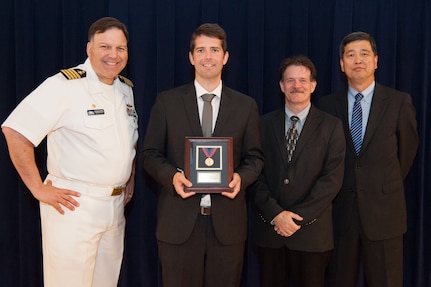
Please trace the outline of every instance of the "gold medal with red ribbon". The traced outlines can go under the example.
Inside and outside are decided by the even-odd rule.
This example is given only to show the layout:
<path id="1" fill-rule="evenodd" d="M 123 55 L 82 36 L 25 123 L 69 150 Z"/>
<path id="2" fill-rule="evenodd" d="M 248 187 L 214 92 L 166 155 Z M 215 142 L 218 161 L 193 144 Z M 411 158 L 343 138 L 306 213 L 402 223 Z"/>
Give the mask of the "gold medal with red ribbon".
<path id="1" fill-rule="evenodd" d="M 217 148 L 207 149 L 209 148 L 202 148 L 202 149 L 204 153 L 207 158 L 205 160 L 205 164 L 210 167 L 213 166 L 214 162 L 214 159 L 213 161 L 212 157 L 215 153 L 217 150 Z"/>

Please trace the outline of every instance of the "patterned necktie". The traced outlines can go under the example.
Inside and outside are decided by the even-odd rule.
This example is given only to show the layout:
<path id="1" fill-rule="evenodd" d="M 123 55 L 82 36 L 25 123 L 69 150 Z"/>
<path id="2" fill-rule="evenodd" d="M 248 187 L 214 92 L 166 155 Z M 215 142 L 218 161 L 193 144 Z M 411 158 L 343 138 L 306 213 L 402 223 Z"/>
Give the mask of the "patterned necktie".
<path id="1" fill-rule="evenodd" d="M 204 101 L 203 111 L 202 116 L 202 132 L 204 137 L 211 137 L 212 135 L 212 126 L 213 112 L 211 102 L 215 95 L 213 94 L 205 94 L 201 96 Z"/>
<path id="2" fill-rule="evenodd" d="M 351 125 L 350 130 L 355 150 L 357 155 L 360 153 L 362 144 L 362 110 L 360 101 L 361 101 L 364 96 L 360 93 L 359 93 L 355 95 L 355 100 L 352 113 Z"/>
<path id="3" fill-rule="evenodd" d="M 296 145 L 298 138 L 298 133 L 297 129 L 296 124 L 299 119 L 297 116 L 293 116 L 289 119 L 291 119 L 291 124 L 287 132 L 286 136 L 287 144 L 287 148 L 288 162 L 292 161 L 291 160 L 296 147 Z"/>

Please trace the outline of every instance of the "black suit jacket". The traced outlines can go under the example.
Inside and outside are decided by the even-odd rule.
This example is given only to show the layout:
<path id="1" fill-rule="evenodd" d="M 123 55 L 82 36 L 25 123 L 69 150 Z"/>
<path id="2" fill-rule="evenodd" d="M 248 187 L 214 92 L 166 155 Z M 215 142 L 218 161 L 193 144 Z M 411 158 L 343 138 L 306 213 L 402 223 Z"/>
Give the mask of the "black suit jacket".
<path id="1" fill-rule="evenodd" d="M 172 184 L 172 179 L 178 168 L 184 169 L 184 143 L 185 137 L 202 137 L 202 132 L 199 117 L 195 87 L 192 83 L 159 94 L 152 109 L 144 142 L 142 156 L 144 169 L 162 186 L 158 202 L 158 219 L 156 233 L 158 240 L 174 244 L 181 244 L 189 238 L 198 215 L 201 196 L 198 194 L 187 199 L 182 199 L 175 191 Z M 263 158 L 260 141 L 258 111 L 256 103 L 252 98 L 223 86 L 219 111 L 213 135 L 215 137 L 233 137 L 234 172 L 238 173 L 241 178 L 241 191 L 233 200 L 218 194 L 211 195 L 213 224 L 217 238 L 222 244 L 232 244 L 242 242 L 246 239 L 247 224 L 245 194 L 245 188 L 255 181 L 259 175 L 263 166 Z"/>
<path id="2" fill-rule="evenodd" d="M 336 234 L 342 234 L 347 228 L 351 221 L 351 215 L 357 201 L 361 221 L 367 237 L 372 240 L 383 240 L 402 235 L 407 230 L 406 215 L 406 208 L 403 183 L 411 167 L 416 154 L 418 143 L 417 125 L 415 115 L 415 110 L 408 94 L 381 85 L 376 83 L 369 117 L 360 155 L 356 156 L 349 128 L 347 90 L 342 91 L 322 98 L 319 103 L 320 108 L 342 119 L 347 146 L 345 161 L 345 173 L 342 189 L 334 202 L 334 226 Z"/>
<path id="3" fill-rule="evenodd" d="M 256 242 L 259 246 L 275 248 L 285 246 L 293 250 L 316 252 L 326 251 L 333 248 L 332 211 L 332 201 L 339 191 L 341 187 L 344 166 L 345 144 L 341 121 L 334 117 L 317 109 L 312 106 L 307 117 L 296 146 L 292 161 L 288 164 L 287 159 L 285 132 L 285 110 L 281 109 L 261 117 L 261 129 L 265 161 L 265 167 L 259 179 L 253 186 L 255 193 L 255 203 L 260 216 L 256 216 L 255 232 Z M 293 235 L 287 238 L 279 236 L 274 230 L 270 223 L 283 209 L 294 212 L 305 218 L 299 223 L 303 226 Z"/>

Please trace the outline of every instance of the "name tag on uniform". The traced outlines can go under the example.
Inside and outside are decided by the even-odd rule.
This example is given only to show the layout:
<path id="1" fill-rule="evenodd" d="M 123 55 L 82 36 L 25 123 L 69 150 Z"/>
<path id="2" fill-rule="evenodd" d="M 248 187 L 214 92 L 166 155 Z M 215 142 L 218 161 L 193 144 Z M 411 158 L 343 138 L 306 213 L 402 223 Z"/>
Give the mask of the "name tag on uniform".
<path id="1" fill-rule="evenodd" d="M 91 116 L 96 115 L 103 115 L 104 113 L 104 109 L 96 109 L 92 110 L 87 110 L 87 115 Z"/>

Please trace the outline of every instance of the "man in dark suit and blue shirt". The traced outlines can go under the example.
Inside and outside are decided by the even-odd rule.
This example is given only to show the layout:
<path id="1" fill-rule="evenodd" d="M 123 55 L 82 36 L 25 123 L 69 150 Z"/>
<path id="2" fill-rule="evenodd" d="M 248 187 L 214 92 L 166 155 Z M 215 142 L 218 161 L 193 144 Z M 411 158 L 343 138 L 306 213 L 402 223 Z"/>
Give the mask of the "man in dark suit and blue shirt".
<path id="1" fill-rule="evenodd" d="M 344 90 L 323 98 L 319 102 L 320 108 L 342 119 L 346 141 L 345 171 L 342 189 L 334 202 L 334 216 L 335 246 L 330 265 L 330 287 L 354 287 L 357 283 L 359 263 L 363 259 L 365 278 L 368 287 L 403 287 L 403 234 L 407 231 L 406 208 L 403 183 L 412 165 L 418 146 L 417 126 L 414 107 L 408 94 L 381 85 L 376 82 L 374 74 L 378 60 L 376 44 L 372 36 L 363 32 L 355 32 L 345 36 L 340 45 L 340 65 L 347 78 L 348 86 Z"/>
<path id="2" fill-rule="evenodd" d="M 285 97 L 285 107 L 262 116 L 261 121 L 261 130 L 265 162 L 265 166 L 259 180 L 254 184 L 255 202 L 259 215 L 255 219 L 255 234 L 258 250 L 261 279 L 261 286 L 282 287 L 291 282 L 296 286 L 305 287 L 324 287 L 325 272 L 333 245 L 332 216 L 332 201 L 340 190 L 343 175 L 345 148 L 345 143 L 341 121 L 335 117 L 319 110 L 312 106 L 310 100 L 317 84 L 315 67 L 311 60 L 304 56 L 294 56 L 283 60 L 280 69 L 280 87 Z M 291 131 L 292 123 L 295 128 Z M 296 139 L 295 134 L 300 135 Z"/>
<path id="3" fill-rule="evenodd" d="M 142 154 L 144 168 L 161 186 L 158 205 L 158 219 L 156 233 L 162 270 L 163 283 L 165 287 L 179 286 L 186 287 L 238 287 L 240 283 L 247 227 L 245 189 L 257 179 L 263 166 L 263 159 L 260 140 L 258 111 L 256 103 L 253 99 L 223 85 L 221 79 L 222 68 L 227 63 L 229 55 L 226 49 L 226 34 L 218 24 L 203 24 L 192 34 L 189 58 L 195 69 L 195 82 L 159 94 L 153 107 L 149 121 Z M 212 137 L 233 137 L 233 179 L 228 185 L 234 191 L 202 196 L 193 192 L 185 192 L 185 187 L 190 187 L 191 183 L 179 170 L 184 169 L 184 146 L 185 137 L 203 137 L 201 125 L 204 111 L 204 94 L 213 94 L 212 102 Z"/>

